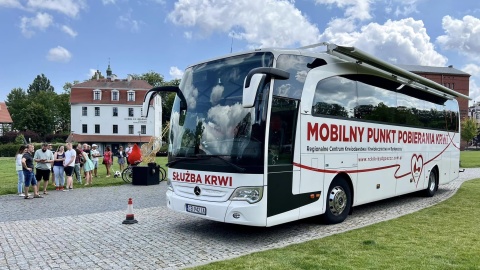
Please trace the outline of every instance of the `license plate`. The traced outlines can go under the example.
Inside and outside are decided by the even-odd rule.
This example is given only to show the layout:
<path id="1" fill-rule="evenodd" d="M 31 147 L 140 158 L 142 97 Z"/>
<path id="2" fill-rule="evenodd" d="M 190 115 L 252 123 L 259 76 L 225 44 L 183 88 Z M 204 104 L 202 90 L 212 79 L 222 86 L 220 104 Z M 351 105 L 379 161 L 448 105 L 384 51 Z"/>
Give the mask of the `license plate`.
<path id="1" fill-rule="evenodd" d="M 203 215 L 206 215 L 206 207 L 198 206 L 194 205 L 186 204 L 186 211 L 192 213 Z"/>

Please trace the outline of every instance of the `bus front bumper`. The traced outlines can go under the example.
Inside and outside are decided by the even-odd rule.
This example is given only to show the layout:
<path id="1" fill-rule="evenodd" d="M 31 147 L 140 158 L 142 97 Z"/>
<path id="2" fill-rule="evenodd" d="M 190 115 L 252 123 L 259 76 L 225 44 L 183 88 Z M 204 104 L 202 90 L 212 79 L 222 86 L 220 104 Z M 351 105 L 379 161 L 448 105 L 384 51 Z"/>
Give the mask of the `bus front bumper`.
<path id="1" fill-rule="evenodd" d="M 195 200 L 179 196 L 169 189 L 166 194 L 166 202 L 168 208 L 174 211 L 198 217 L 221 222 L 252 226 L 266 226 L 266 207 L 263 198 L 259 203 L 251 204 L 245 201 L 232 201 L 228 200 L 224 202 L 214 202 Z M 196 213 L 188 212 L 188 208 L 191 212 L 194 208 Z"/>

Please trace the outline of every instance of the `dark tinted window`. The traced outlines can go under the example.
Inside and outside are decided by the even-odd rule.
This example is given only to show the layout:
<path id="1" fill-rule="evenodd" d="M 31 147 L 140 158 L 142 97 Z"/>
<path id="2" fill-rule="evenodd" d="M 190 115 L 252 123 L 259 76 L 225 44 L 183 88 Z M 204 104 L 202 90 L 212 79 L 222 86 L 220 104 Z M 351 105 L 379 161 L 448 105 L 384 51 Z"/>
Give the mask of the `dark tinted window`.
<path id="1" fill-rule="evenodd" d="M 333 77 L 320 81 L 317 85 L 312 108 L 312 113 L 317 114 L 342 117 L 354 117 L 354 109 L 357 105 L 356 82 L 346 78 L 336 76 L 338 77 Z"/>
<path id="2" fill-rule="evenodd" d="M 273 94 L 277 96 L 285 97 L 289 98 L 300 99 L 304 85 L 308 72 L 312 69 L 326 64 L 325 60 L 317 58 L 298 55 L 280 55 L 277 60 L 276 67 L 290 73 L 290 76 L 288 80 L 276 80 L 274 87 Z"/>
<path id="3" fill-rule="evenodd" d="M 370 75 L 348 75 L 328 78 L 318 82 L 312 108 L 312 115 L 326 115 L 344 118 L 353 118 L 378 122 L 425 128 L 440 129 L 447 129 L 451 131 L 458 131 L 458 104 L 453 100 L 447 100 L 442 97 L 432 96 L 420 90 L 383 78 Z"/>

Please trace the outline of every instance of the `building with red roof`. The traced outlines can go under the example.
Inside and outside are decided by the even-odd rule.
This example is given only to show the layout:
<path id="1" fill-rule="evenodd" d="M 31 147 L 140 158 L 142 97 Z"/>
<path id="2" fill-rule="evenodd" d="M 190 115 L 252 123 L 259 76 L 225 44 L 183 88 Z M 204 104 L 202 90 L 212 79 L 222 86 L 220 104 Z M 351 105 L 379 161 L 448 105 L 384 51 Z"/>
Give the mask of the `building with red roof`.
<path id="1" fill-rule="evenodd" d="M 12 128 L 13 121 L 6 105 L 5 102 L 0 102 L 0 136 L 3 136 L 5 131 L 10 131 Z"/>
<path id="2" fill-rule="evenodd" d="M 100 71 L 97 71 L 95 79 L 83 82 L 72 86 L 70 98 L 71 108 L 71 134 L 67 140 L 80 143 L 97 144 L 101 152 L 108 144 L 115 153 L 120 145 L 124 146 L 128 143 L 135 143 L 139 144 L 149 142 L 152 136 L 160 137 L 161 131 L 161 102 L 160 97 L 156 98 L 151 105 L 148 117 L 142 117 L 142 107 L 144 96 L 152 87 L 146 80 L 135 80 L 130 76 L 126 79 L 116 79 L 111 70 L 109 65 L 107 71 L 107 77 L 103 79 L 99 78 Z"/>

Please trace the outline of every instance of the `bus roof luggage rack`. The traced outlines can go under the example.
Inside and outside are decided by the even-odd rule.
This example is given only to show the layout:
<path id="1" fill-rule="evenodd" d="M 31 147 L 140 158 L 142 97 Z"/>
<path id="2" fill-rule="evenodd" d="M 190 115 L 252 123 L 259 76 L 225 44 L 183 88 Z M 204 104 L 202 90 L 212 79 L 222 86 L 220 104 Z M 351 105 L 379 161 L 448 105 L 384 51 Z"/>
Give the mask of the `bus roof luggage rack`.
<path id="1" fill-rule="evenodd" d="M 309 49 L 321 46 L 327 46 L 327 53 L 348 61 L 354 60 L 359 64 L 367 64 L 382 71 L 390 73 L 400 82 L 403 84 L 407 84 L 415 88 L 425 91 L 444 96 L 445 98 L 462 97 L 471 100 L 471 98 L 463 94 L 457 92 L 435 82 L 413 73 L 389 63 L 354 47 L 341 46 L 331 43 L 323 42 L 299 48 L 300 49 Z"/>

